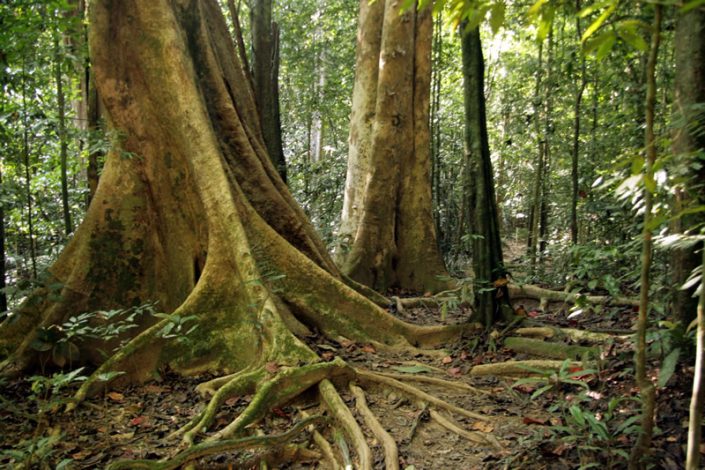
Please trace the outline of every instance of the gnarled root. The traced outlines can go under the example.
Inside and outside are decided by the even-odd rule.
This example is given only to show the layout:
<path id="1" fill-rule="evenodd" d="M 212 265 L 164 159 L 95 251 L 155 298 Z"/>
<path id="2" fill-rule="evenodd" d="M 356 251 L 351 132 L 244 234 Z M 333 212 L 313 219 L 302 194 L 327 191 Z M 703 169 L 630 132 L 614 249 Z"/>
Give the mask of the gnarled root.
<path id="1" fill-rule="evenodd" d="M 394 373 L 384 372 L 376 372 L 378 375 L 402 381 L 411 381 L 436 385 L 448 388 L 453 388 L 461 391 L 491 396 L 491 392 L 477 388 L 462 382 L 453 381 L 432 377 L 413 374 Z"/>
<path id="2" fill-rule="evenodd" d="M 337 358 L 331 362 L 317 363 L 281 371 L 272 379 L 261 384 L 248 406 L 236 419 L 227 426 L 210 437 L 208 442 L 231 437 L 248 425 L 259 419 L 271 408 L 286 402 L 292 399 L 307 389 L 333 375 L 343 373 L 348 367 L 341 359 Z"/>
<path id="3" fill-rule="evenodd" d="M 372 470 L 373 466 L 372 454 L 361 429 L 350 411 L 329 380 L 322 380 L 319 384 L 319 392 L 324 403 L 338 424 L 341 426 L 345 433 L 352 442 L 359 459 L 359 468 L 363 470 Z"/>
<path id="4" fill-rule="evenodd" d="M 480 414 L 458 407 L 414 387 L 394 379 L 368 371 L 360 369 L 355 369 L 356 376 L 363 382 L 370 382 L 383 384 L 395 388 L 412 397 L 435 406 L 460 415 L 473 419 L 484 421 L 492 420 L 487 416 Z"/>
<path id="5" fill-rule="evenodd" d="M 450 431 L 455 433 L 475 443 L 483 445 L 489 445 L 494 447 L 497 449 L 501 449 L 502 447 L 496 439 L 490 434 L 485 434 L 477 432 L 471 432 L 464 429 L 456 422 L 452 418 L 446 417 L 434 410 L 430 410 L 430 417 L 435 420 L 439 424 Z"/>
<path id="6" fill-rule="evenodd" d="M 382 444 L 384 450 L 385 460 L 385 466 L 387 470 L 399 470 L 398 448 L 394 440 L 382 426 L 368 407 L 364 392 L 361 388 L 351 383 L 349 387 L 356 400 L 356 408 L 365 421 L 367 426 Z"/>
<path id="7" fill-rule="evenodd" d="M 254 436 L 238 439 L 230 439 L 213 442 L 205 442 L 194 446 L 165 461 L 135 460 L 126 460 L 114 462 L 107 467 L 108 470 L 135 469 L 158 470 L 169 470 L 177 468 L 193 460 L 210 455 L 217 454 L 229 451 L 240 450 L 255 447 L 270 447 L 283 444 L 291 440 L 309 425 L 321 422 L 326 418 L 319 416 L 312 416 L 301 421 L 288 431 L 282 434 L 267 436 Z"/>

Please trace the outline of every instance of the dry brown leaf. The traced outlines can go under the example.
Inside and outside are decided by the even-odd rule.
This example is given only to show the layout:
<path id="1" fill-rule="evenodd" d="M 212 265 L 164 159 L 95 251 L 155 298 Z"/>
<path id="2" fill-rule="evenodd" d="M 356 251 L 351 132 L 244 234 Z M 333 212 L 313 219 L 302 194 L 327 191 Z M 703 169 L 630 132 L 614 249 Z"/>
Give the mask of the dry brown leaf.
<path id="1" fill-rule="evenodd" d="M 367 353 L 376 353 L 376 349 L 370 344 L 366 344 L 361 348 L 362 350 L 363 351 Z"/>
<path id="2" fill-rule="evenodd" d="M 279 371 L 279 367 L 276 362 L 267 362 L 265 366 L 265 370 L 270 373 L 273 374 L 274 374 Z"/>
<path id="3" fill-rule="evenodd" d="M 462 371 L 461 368 L 457 367 L 453 367 L 453 368 L 448 369 L 448 374 L 452 376 L 457 377 L 462 375 Z"/>
<path id="4" fill-rule="evenodd" d="M 527 425 L 535 424 L 540 425 L 546 425 L 547 423 L 546 419 L 529 417 L 528 416 L 523 418 L 523 423 Z"/>
<path id="5" fill-rule="evenodd" d="M 488 422 L 477 421 L 472 424 L 471 428 L 476 431 L 485 432 L 483 433 L 488 433 L 493 432 L 494 428 L 493 424 Z"/>
<path id="6" fill-rule="evenodd" d="M 231 397 L 226 400 L 225 403 L 228 406 L 232 406 L 236 404 L 239 400 L 240 397 L 238 396 L 234 396 L 236 397 Z"/>
<path id="7" fill-rule="evenodd" d="M 120 403 L 124 401 L 124 395 L 118 392 L 112 391 L 114 392 L 109 392 L 107 395 L 110 400 Z"/>
<path id="8" fill-rule="evenodd" d="M 83 450 L 70 455 L 75 460 L 83 460 L 89 456 L 93 454 L 91 450 Z"/>
<path id="9" fill-rule="evenodd" d="M 448 364 L 452 363 L 453 359 L 451 356 L 446 356 L 442 359 L 442 363 L 444 364 Z"/>

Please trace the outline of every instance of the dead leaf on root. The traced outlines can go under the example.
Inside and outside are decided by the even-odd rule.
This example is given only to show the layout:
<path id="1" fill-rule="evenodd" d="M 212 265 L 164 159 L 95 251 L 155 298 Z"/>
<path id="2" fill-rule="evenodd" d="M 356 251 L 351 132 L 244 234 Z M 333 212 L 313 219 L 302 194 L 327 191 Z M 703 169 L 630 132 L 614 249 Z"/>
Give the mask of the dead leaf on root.
<path id="1" fill-rule="evenodd" d="M 278 364 L 275 362 L 267 362 L 265 366 L 265 370 L 270 373 L 274 374 L 278 372 L 279 368 Z"/>
<path id="2" fill-rule="evenodd" d="M 124 400 L 124 395 L 118 392 L 112 391 L 114 392 L 109 392 L 107 395 L 108 398 L 113 401 L 118 403 L 122 403 Z"/>
<path id="3" fill-rule="evenodd" d="M 473 423 L 471 427 L 473 430 L 478 431 L 485 433 L 489 433 L 493 431 L 494 427 L 492 423 L 486 422 L 476 421 L 478 422 Z"/>
<path id="4" fill-rule="evenodd" d="M 376 349 L 370 344 L 366 344 L 361 348 L 362 350 L 363 351 L 367 353 L 376 353 Z"/>

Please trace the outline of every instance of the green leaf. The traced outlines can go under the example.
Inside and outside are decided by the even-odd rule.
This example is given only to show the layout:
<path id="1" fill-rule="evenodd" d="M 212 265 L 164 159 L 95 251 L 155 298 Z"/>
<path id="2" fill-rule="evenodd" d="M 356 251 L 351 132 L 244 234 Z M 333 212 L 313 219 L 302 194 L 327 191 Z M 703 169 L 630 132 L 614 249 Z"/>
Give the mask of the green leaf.
<path id="1" fill-rule="evenodd" d="M 411 366 L 400 366 L 392 367 L 392 369 L 402 373 L 415 374 L 421 373 L 432 372 L 431 368 L 421 365 L 415 365 Z"/>
<path id="2" fill-rule="evenodd" d="M 573 405 L 569 407 L 569 410 L 572 416 L 577 424 L 582 427 L 586 424 L 586 420 L 582 410 L 578 406 L 574 405 Z"/>
<path id="3" fill-rule="evenodd" d="M 647 191 L 648 191 L 653 194 L 656 192 L 657 187 L 656 182 L 653 176 L 653 175 L 647 173 L 647 174 L 644 175 L 644 185 Z"/>
<path id="4" fill-rule="evenodd" d="M 504 25 L 506 13 L 506 6 L 503 0 L 495 3 L 491 6 L 490 13 L 490 18 L 489 22 L 493 33 L 496 34 L 503 25 Z"/>
<path id="5" fill-rule="evenodd" d="M 691 1 L 687 3 L 682 7 L 681 6 L 680 13 L 682 14 L 686 13 L 703 5 L 705 5 L 705 0 L 691 0 Z"/>
<path id="6" fill-rule="evenodd" d="M 638 34 L 634 31 L 627 29 L 622 29 L 618 28 L 618 34 L 625 42 L 629 44 L 636 49 L 642 51 L 646 51 L 649 47 L 646 41 Z"/>
<path id="7" fill-rule="evenodd" d="M 674 373 L 677 365 L 680 354 L 680 349 L 676 348 L 667 355 L 662 364 L 658 379 L 658 387 L 661 388 L 665 387 L 665 386 Z"/>
<path id="8" fill-rule="evenodd" d="M 586 30 L 583 35 L 581 39 L 583 42 L 585 41 L 602 26 L 602 25 L 612 14 L 615 10 L 619 2 L 615 0 L 609 6 Z"/>

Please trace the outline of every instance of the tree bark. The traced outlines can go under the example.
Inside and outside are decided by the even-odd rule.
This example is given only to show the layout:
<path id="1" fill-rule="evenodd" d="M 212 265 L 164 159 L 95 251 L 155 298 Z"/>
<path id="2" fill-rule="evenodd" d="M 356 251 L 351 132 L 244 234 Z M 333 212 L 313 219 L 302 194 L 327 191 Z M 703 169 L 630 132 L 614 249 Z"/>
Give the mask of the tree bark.
<path id="1" fill-rule="evenodd" d="M 254 0 L 251 9 L 251 25 L 253 68 L 253 76 L 255 91 L 255 99 L 259 110 L 261 126 L 265 144 L 269 155 L 282 178 L 286 183 L 286 164 L 283 149 L 279 113 L 278 89 L 279 45 L 278 29 L 272 21 L 272 0 Z"/>
<path id="2" fill-rule="evenodd" d="M 170 319 L 141 318 L 138 335 L 103 366 L 128 372 L 120 381 L 143 381 L 158 367 L 168 365 L 177 372 L 193 374 L 204 371 L 226 374 L 255 369 L 254 384 L 271 360 L 287 368 L 320 360 L 293 332 L 304 334 L 313 329 L 334 338 L 342 337 L 393 349 L 434 344 L 458 332 L 459 328 L 424 328 L 405 323 L 391 316 L 346 283 L 271 162 L 264 145 L 255 102 L 216 1 L 208 0 L 104 0 L 91 3 L 90 43 L 97 87 L 107 108 L 111 126 L 125 138 L 108 154 L 101 182 L 84 221 L 50 272 L 63 286 L 60 300 L 45 298 L 40 290 L 24 305 L 15 321 L 0 324 L 0 351 L 11 354 L 0 366 L 3 371 L 25 368 L 37 357 L 31 346 L 38 329 L 60 323 L 75 313 L 137 306 L 157 301 L 159 310 L 183 317 L 194 315 L 199 326 L 191 335 L 189 346 L 159 336 L 160 327 Z M 81 361 L 104 363 L 97 349 L 105 344 L 81 343 Z M 128 151 L 134 158 L 121 157 Z"/>
<path id="3" fill-rule="evenodd" d="M 504 267 L 499 227 L 493 174 L 487 130 L 484 88 L 484 62 L 479 27 L 463 32 L 461 41 L 463 65 L 465 112 L 465 154 L 464 163 L 468 169 L 470 185 L 466 196 L 469 200 L 468 208 L 472 239 L 472 254 L 476 288 L 475 314 L 487 328 L 505 317 L 502 306 L 509 306 L 509 299 L 506 282 L 506 271 Z"/>
<path id="4" fill-rule="evenodd" d="M 375 57 L 375 40 L 366 39 L 370 47 L 359 54 L 357 60 L 379 70 L 358 68 L 356 82 L 362 80 L 359 91 L 362 95 L 354 105 L 351 132 L 352 152 L 349 156 L 349 175 L 346 184 L 346 200 L 341 227 L 342 238 L 350 237 L 350 251 L 343 264 L 343 270 L 357 281 L 380 290 L 396 287 L 417 291 L 438 289 L 446 283 L 437 277 L 446 273 L 438 248 L 432 214 L 429 112 L 430 100 L 432 17 L 429 8 L 417 12 L 415 8 L 401 13 L 399 1 L 374 2 L 366 11 L 361 8 L 361 29 L 369 28 L 371 35 L 380 30 L 381 37 L 379 52 Z M 359 38 L 369 38 L 368 34 L 360 33 Z M 344 219 L 358 217 L 355 223 Z M 383 2 L 384 12 L 379 15 Z"/>
<path id="5" fill-rule="evenodd" d="M 702 107 L 705 102 L 705 10 L 701 7 L 679 16 L 676 27 L 675 40 L 676 73 L 675 82 L 675 121 L 677 126 L 673 138 L 673 151 L 680 165 L 687 170 L 684 183 L 677 189 L 674 211 L 678 214 L 687 209 L 705 205 L 705 135 L 702 131 L 705 115 Z M 672 258 L 672 271 L 674 291 L 673 312 L 685 327 L 694 319 L 698 301 L 694 296 L 695 286 L 685 290 L 680 289 L 698 263 L 698 251 L 702 249 L 703 243 L 687 248 L 675 249 Z M 705 221 L 705 212 L 686 214 L 676 220 L 672 228 L 675 233 L 687 233 Z"/>

